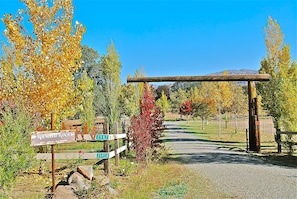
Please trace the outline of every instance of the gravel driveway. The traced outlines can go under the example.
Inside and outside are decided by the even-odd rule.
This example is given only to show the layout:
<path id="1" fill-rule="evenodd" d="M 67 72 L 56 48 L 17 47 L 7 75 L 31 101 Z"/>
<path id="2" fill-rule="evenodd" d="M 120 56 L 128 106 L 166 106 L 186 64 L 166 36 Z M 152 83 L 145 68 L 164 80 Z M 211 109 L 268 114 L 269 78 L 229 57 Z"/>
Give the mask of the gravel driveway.
<path id="1" fill-rule="evenodd" d="M 230 198 L 264 198 L 266 199 L 275 198 L 286 199 L 284 198 L 297 199 L 297 169 L 286 167 L 278 166 L 267 163 L 244 152 L 232 151 L 210 142 L 206 142 L 187 132 L 185 130 L 178 126 L 178 122 L 166 122 L 165 124 L 168 129 L 165 138 L 166 144 L 173 152 L 179 156 L 184 164 L 193 171 L 198 173 L 212 182 L 216 185 L 215 189 L 220 191 L 230 196 Z"/>

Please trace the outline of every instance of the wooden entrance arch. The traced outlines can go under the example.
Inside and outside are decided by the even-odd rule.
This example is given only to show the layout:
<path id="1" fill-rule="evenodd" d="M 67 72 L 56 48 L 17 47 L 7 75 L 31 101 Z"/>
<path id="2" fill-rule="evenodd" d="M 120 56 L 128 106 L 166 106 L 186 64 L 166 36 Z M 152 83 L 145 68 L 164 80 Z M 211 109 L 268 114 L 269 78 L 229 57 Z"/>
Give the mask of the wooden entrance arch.
<path id="1" fill-rule="evenodd" d="M 153 77 L 128 77 L 127 80 L 128 83 L 143 82 L 184 82 L 207 81 L 248 81 L 248 95 L 249 117 L 249 150 L 251 151 L 260 152 L 261 148 L 260 139 L 260 125 L 257 108 L 257 98 L 252 97 L 253 81 L 270 81 L 270 74 L 242 74 L 240 75 L 220 75 L 198 76 L 175 76 Z"/>

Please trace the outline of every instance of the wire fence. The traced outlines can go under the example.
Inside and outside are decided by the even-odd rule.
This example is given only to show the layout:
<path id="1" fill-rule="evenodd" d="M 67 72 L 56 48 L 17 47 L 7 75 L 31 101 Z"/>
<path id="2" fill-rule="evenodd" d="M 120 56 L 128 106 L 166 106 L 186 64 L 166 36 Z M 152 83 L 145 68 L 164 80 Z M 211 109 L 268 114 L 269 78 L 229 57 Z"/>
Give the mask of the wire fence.
<path id="1" fill-rule="evenodd" d="M 210 120 L 209 122 L 212 124 L 216 124 L 222 126 L 220 127 L 225 127 L 223 126 L 228 125 L 228 129 L 232 129 L 233 127 L 234 131 L 237 127 L 237 131 L 240 132 L 245 132 L 249 127 L 249 121 L 248 116 L 241 116 L 237 118 L 233 117 L 229 118 L 226 119 L 223 115 L 221 118 L 217 117 Z M 275 135 L 276 130 L 275 130 L 272 118 L 267 116 L 262 116 L 264 117 L 260 117 L 260 132 L 265 134 L 274 135 Z M 227 125 L 226 123 L 227 120 Z"/>

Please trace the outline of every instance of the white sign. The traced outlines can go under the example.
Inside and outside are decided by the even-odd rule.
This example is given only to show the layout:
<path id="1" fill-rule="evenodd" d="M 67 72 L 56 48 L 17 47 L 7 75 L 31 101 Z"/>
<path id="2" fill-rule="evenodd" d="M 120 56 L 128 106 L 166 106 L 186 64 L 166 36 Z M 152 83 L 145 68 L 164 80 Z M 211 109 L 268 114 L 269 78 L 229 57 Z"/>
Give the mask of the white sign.
<path id="1" fill-rule="evenodd" d="M 75 132 L 72 132 L 68 130 L 63 130 L 59 131 L 41 131 L 33 132 L 31 135 L 31 146 L 36 146 L 51 145 L 67 143 L 71 143 L 76 142 L 75 136 Z"/>

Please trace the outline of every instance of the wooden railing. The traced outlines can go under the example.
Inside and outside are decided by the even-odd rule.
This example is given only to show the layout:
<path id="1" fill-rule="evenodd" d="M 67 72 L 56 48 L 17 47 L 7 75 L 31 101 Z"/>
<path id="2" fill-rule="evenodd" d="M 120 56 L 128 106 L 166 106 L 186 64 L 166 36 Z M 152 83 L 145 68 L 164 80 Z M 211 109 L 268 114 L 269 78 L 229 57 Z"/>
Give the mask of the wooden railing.
<path id="1" fill-rule="evenodd" d="M 82 150 L 72 153 L 66 153 L 54 152 L 54 159 L 102 159 L 104 163 L 104 168 L 105 174 L 109 174 L 110 169 L 109 168 L 109 160 L 115 156 L 115 165 L 119 165 L 119 154 L 125 151 L 130 148 L 131 142 L 126 142 L 127 138 L 127 134 L 123 133 L 119 134 L 117 126 L 116 125 L 115 130 L 116 134 L 109 134 L 109 128 L 107 123 L 103 120 L 97 118 L 95 121 L 95 125 L 93 130 L 91 134 L 86 134 L 82 128 L 81 129 L 81 124 L 80 120 L 69 120 L 63 123 L 63 128 L 67 130 L 74 130 L 76 135 L 75 136 L 77 142 L 103 142 L 103 152 L 86 152 L 86 153 Z M 37 153 L 36 158 L 40 160 L 43 159 L 52 159 L 52 153 Z M 114 150 L 110 152 L 110 142 L 114 140 Z M 102 133 L 99 133 L 99 129 L 98 125 L 102 125 Z M 122 145 L 121 147 L 118 140 L 123 139 Z M 73 146 L 77 143 L 72 143 Z"/>
<path id="2" fill-rule="evenodd" d="M 282 141 L 281 136 L 282 135 L 297 135 L 297 132 L 291 132 L 281 131 L 277 131 L 276 134 L 275 139 L 277 143 L 278 147 L 277 146 L 278 150 L 278 153 L 281 153 L 282 151 L 282 144 L 286 144 L 289 142 L 285 141 Z M 291 146 L 296 145 L 297 145 L 296 141 L 295 143 L 290 143 L 293 145 Z"/>

